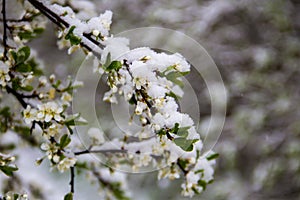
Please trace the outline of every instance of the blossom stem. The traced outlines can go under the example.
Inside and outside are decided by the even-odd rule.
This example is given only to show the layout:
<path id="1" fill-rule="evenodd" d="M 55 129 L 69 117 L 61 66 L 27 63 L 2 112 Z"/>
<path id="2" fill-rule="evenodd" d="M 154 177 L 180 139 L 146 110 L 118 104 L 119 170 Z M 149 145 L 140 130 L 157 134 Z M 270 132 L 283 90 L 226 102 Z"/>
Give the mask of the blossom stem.
<path id="1" fill-rule="evenodd" d="M 102 154 L 111 153 L 126 153 L 127 151 L 128 150 L 116 149 L 110 149 L 106 150 L 86 150 L 78 152 L 73 153 L 75 154 L 75 156 L 83 155 L 83 154 L 98 153 L 104 153 Z"/>
<path id="2" fill-rule="evenodd" d="M 188 172 L 188 171 L 184 169 L 184 168 L 179 161 L 179 158 L 177 161 L 178 168 L 179 167 L 184 174 L 185 176 Z"/>
<path id="3" fill-rule="evenodd" d="M 74 182 L 75 176 L 74 167 L 70 167 L 70 171 L 71 179 L 69 185 L 70 183 L 70 192 L 73 193 L 74 193 Z"/>
<path id="4" fill-rule="evenodd" d="M 7 44 L 7 28 L 6 13 L 6 0 L 2 0 L 2 9 L 3 25 L 3 39 L 4 53 L 3 51 L 4 60 L 7 60 L 8 59 L 7 54 L 8 47 Z"/>

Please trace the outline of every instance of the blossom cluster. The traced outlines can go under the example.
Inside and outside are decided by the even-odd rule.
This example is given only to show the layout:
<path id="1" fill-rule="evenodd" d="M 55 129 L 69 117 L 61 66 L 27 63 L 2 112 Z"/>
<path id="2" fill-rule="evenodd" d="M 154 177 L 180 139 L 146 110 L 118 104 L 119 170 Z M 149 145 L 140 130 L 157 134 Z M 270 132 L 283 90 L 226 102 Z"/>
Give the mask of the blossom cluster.
<path id="1" fill-rule="evenodd" d="M 150 149 L 145 149 L 146 145 L 140 146 L 146 138 L 138 142 L 139 144 L 131 143 L 122 145 L 124 149 L 128 152 L 127 158 L 136 170 L 140 167 L 149 165 L 151 163 L 159 167 L 169 166 L 161 170 L 159 174 L 160 178 L 168 177 L 172 179 L 180 177 L 180 170 L 186 177 L 186 184 L 182 185 L 184 196 L 192 196 L 196 193 L 200 193 L 212 179 L 212 169 L 213 161 L 208 161 L 208 157 L 202 155 L 202 143 L 199 135 L 196 131 L 193 120 L 186 114 L 178 111 L 178 101 L 183 95 L 183 84 L 182 77 L 190 72 L 190 66 L 183 56 L 177 53 L 171 55 L 164 53 L 158 53 L 146 47 L 130 50 L 128 40 L 124 38 L 116 38 L 109 34 L 112 14 L 109 10 L 101 15 L 88 21 L 82 21 L 76 18 L 75 13 L 69 8 L 64 8 L 58 5 L 54 5 L 49 7 L 60 15 L 64 14 L 63 19 L 72 25 L 70 29 L 66 29 L 64 38 L 69 40 L 71 44 L 71 49 L 81 44 L 88 45 L 94 53 L 100 53 L 101 57 L 95 59 L 94 71 L 107 75 L 107 83 L 110 89 L 104 96 L 103 100 L 113 103 L 117 103 L 120 95 L 127 101 L 135 107 L 134 114 L 139 116 L 140 122 L 143 127 L 143 131 L 139 132 L 135 135 L 139 138 L 145 136 L 156 136 L 146 140 Z M 86 41 L 86 35 L 92 35 L 103 49 L 99 49 L 99 46 L 89 45 L 91 41 Z M 166 159 L 163 161 L 157 161 L 152 158 L 156 156 L 162 156 Z M 107 149 L 106 144 L 104 143 L 99 149 Z M 141 155 L 135 155 L 137 151 Z M 194 174 L 196 178 L 191 179 Z"/>
<path id="2" fill-rule="evenodd" d="M 182 194 L 190 197 L 201 192 L 213 178 L 213 167 L 216 154 L 206 154 L 202 152 L 202 142 L 193 121 L 189 115 L 180 111 L 178 103 L 183 95 L 183 76 L 189 73 L 190 65 L 180 53 L 168 54 L 163 52 L 158 53 L 149 48 L 145 47 L 130 50 L 128 39 L 115 37 L 109 33 L 112 20 L 112 11 L 106 11 L 99 16 L 85 19 L 83 12 L 79 11 L 75 12 L 76 4 L 63 0 L 53 0 L 49 2 L 30 1 L 37 9 L 30 7 L 28 3 L 24 4 L 27 14 L 24 18 L 38 14 L 40 9 L 44 8 L 47 14 L 58 20 L 61 29 L 58 34 L 59 40 L 58 47 L 69 47 L 69 54 L 81 48 L 89 55 L 93 53 L 96 57 L 94 63 L 94 72 L 105 74 L 110 90 L 105 93 L 103 100 L 112 103 L 116 103 L 121 99 L 132 105 L 134 113 L 143 129 L 133 135 L 135 142 L 128 142 L 124 139 L 114 138 L 111 142 L 107 142 L 102 131 L 95 128 L 88 129 L 87 134 L 91 139 L 91 145 L 88 149 L 76 143 L 73 134 L 73 127 L 78 124 L 85 124 L 85 120 L 80 118 L 80 114 L 67 114 L 72 102 L 74 89 L 82 85 L 69 79 L 64 82 L 56 79 L 55 75 L 46 78 L 37 66 L 37 61 L 32 57 L 31 49 L 22 43 L 34 38 L 40 31 L 37 21 L 11 25 L 17 31 L 13 33 L 15 43 L 21 47 L 15 49 L 11 49 L 0 64 L 0 86 L 13 94 L 23 107 L 22 115 L 25 123 L 23 129 L 31 134 L 35 131 L 42 132 L 42 141 L 38 144 L 45 155 L 36 161 L 39 165 L 46 157 L 50 162 L 52 167 L 63 173 L 67 170 L 71 170 L 71 192 L 65 196 L 65 199 L 72 199 L 73 191 L 74 168 L 81 168 L 88 171 L 105 191 L 108 199 L 114 196 L 121 199 L 127 199 L 125 176 L 107 167 L 98 165 L 88 160 L 80 162 L 79 155 L 92 152 L 96 149 L 100 152 L 111 151 L 108 158 L 112 165 L 131 166 L 135 171 L 151 165 L 158 169 L 158 178 L 179 179 L 183 174 L 185 179 L 182 185 Z M 85 149 L 81 152 L 76 152 L 76 149 Z M 120 150 L 111 148 L 120 147 Z"/>
<path id="3" fill-rule="evenodd" d="M 26 123 L 29 124 L 33 122 L 34 121 L 49 122 L 53 119 L 59 122 L 62 120 L 61 113 L 63 112 L 63 108 L 58 106 L 58 104 L 54 102 L 46 102 L 48 103 L 37 105 L 37 108 L 39 109 L 31 108 L 30 104 L 27 107 L 24 111 L 24 118 Z"/>
<path id="4" fill-rule="evenodd" d="M 28 195 L 26 194 L 19 194 L 11 192 L 7 192 L 9 193 L 6 193 L 4 197 L 3 196 L 4 200 L 29 200 Z M 1 200 L 1 196 L 0 198 Z"/>
<path id="5" fill-rule="evenodd" d="M 187 114 L 179 112 L 177 100 L 183 96 L 182 83 L 182 76 L 189 72 L 190 66 L 186 60 L 178 53 L 170 55 L 163 53 L 157 53 L 150 49 L 145 47 L 135 49 L 131 51 L 123 52 L 117 59 L 119 66 L 111 69 L 108 65 L 104 71 L 108 72 L 108 84 L 111 89 L 104 96 L 104 100 L 113 103 L 117 103 L 117 96 L 121 95 L 135 107 L 134 114 L 138 116 L 143 127 L 143 131 L 137 133 L 136 137 L 141 138 L 145 140 L 144 136 L 155 136 L 156 140 L 152 138 L 138 144 L 131 143 L 123 147 L 131 153 L 128 158 L 132 160 L 134 171 L 140 167 L 152 164 L 159 168 L 163 168 L 159 172 L 159 178 L 163 178 L 167 177 L 170 179 L 179 178 L 182 171 L 185 173 L 186 181 L 182 186 L 184 196 L 192 196 L 196 193 L 200 193 L 213 178 L 213 169 L 214 161 L 209 161 L 206 155 L 200 156 L 202 148 L 202 143 L 194 125 L 193 121 Z M 166 160 L 158 162 L 153 158 L 156 156 L 163 156 Z M 112 57 L 117 57 L 112 50 L 109 55 Z M 115 49 L 111 44 L 108 49 Z M 141 155 L 134 155 L 137 151 Z"/>

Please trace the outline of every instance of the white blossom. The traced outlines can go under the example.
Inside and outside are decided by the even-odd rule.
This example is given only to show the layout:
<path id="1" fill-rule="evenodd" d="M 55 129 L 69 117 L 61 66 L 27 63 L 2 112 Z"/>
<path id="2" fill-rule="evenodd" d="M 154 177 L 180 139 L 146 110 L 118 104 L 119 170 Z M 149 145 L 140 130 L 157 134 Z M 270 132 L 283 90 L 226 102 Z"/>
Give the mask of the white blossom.
<path id="1" fill-rule="evenodd" d="M 45 131 L 45 136 L 46 134 L 47 138 L 54 137 L 60 133 L 61 131 L 61 127 L 58 125 L 54 123 Z"/>
<path id="2" fill-rule="evenodd" d="M 22 87 L 26 87 L 26 86 L 31 84 L 34 78 L 35 77 L 31 74 L 27 75 L 29 76 L 24 77 L 21 81 L 21 85 Z"/>
<path id="3" fill-rule="evenodd" d="M 29 199 L 27 194 L 23 194 L 19 195 L 17 199 L 15 197 L 15 193 L 11 192 L 7 192 L 9 193 L 6 193 L 4 197 L 5 197 L 5 200 L 28 200 Z"/>
<path id="4" fill-rule="evenodd" d="M 39 79 L 39 83 L 41 86 L 45 86 L 47 83 L 48 82 L 46 77 L 45 76 L 41 76 Z"/>
<path id="5" fill-rule="evenodd" d="M 111 91 L 109 91 L 105 93 L 103 98 L 103 102 L 104 101 L 112 103 L 117 103 L 118 102 L 116 97 L 114 93 Z"/>
<path id="6" fill-rule="evenodd" d="M 110 26 L 112 22 L 112 17 L 113 13 L 110 11 L 104 11 L 106 12 L 102 14 L 98 17 L 94 17 L 89 20 L 87 24 L 88 29 L 83 31 L 86 32 L 92 32 L 94 33 L 99 32 L 99 34 L 94 35 L 97 36 L 100 34 L 104 37 L 109 35 Z"/>
<path id="7" fill-rule="evenodd" d="M 101 62 L 103 65 L 106 61 L 108 54 L 110 54 L 111 58 L 111 60 L 119 60 L 122 55 L 130 50 L 128 46 L 129 44 L 129 40 L 125 38 L 117 37 L 109 37 L 102 43 L 106 46 L 105 47 L 102 52 L 101 57 Z"/>
<path id="8" fill-rule="evenodd" d="M 62 102 L 64 105 L 68 105 L 69 106 L 71 101 L 72 101 L 73 98 L 72 97 L 68 92 L 64 92 L 61 97 Z"/>
<path id="9" fill-rule="evenodd" d="M 174 166 L 170 166 L 172 167 L 166 167 L 160 170 L 159 169 L 158 178 L 159 180 L 165 178 L 170 178 L 168 179 L 172 180 L 180 178 L 180 172 L 178 168 Z"/>
<path id="10" fill-rule="evenodd" d="M 143 111 L 143 110 L 147 108 L 147 104 L 143 102 L 139 101 L 139 103 L 138 101 L 136 107 L 135 112 L 137 115 L 141 115 Z"/>
<path id="11" fill-rule="evenodd" d="M 57 168 L 61 173 L 62 173 L 67 170 L 71 168 L 69 167 L 73 167 L 76 163 L 77 159 L 75 158 L 71 158 L 67 157 L 65 158 L 58 163 Z"/>
<path id="12" fill-rule="evenodd" d="M 40 148 L 44 151 L 46 151 L 46 154 L 49 160 L 53 159 L 55 155 L 57 155 L 59 148 L 56 144 L 52 143 L 42 143 L 41 147 Z"/>
<path id="13" fill-rule="evenodd" d="M 88 133 L 89 137 L 93 140 L 93 143 L 100 145 L 98 144 L 103 144 L 105 141 L 104 134 L 102 130 L 98 128 L 90 128 L 87 133 Z"/>
<path id="14" fill-rule="evenodd" d="M 53 118 L 57 121 L 61 121 L 62 119 L 63 118 L 59 115 L 62 113 L 63 109 L 64 108 L 60 107 L 59 106 L 57 103 L 53 102 L 48 102 L 44 104 L 39 104 L 38 106 L 37 119 L 41 121 L 50 122 Z"/>
<path id="15" fill-rule="evenodd" d="M 37 119 L 37 110 L 33 108 L 32 109 L 30 105 L 27 105 L 26 109 L 23 112 L 23 116 L 26 124 L 30 124 L 32 122 Z"/>
<path id="16" fill-rule="evenodd" d="M 11 80 L 11 79 L 8 73 L 9 73 L 9 67 L 3 63 L 1 61 L 0 68 L 0 84 L 3 88 L 4 87 L 8 84 L 6 83 Z"/>

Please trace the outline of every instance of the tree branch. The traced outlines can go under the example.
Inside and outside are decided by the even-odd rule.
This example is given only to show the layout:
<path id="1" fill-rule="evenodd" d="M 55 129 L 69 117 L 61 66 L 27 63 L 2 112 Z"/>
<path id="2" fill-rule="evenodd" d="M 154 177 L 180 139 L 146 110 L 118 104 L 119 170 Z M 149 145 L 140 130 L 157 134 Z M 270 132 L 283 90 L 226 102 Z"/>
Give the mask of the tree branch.
<path id="1" fill-rule="evenodd" d="M 70 167 L 70 171 L 71 179 L 69 185 L 70 183 L 70 192 L 73 193 L 74 193 L 74 180 L 75 178 L 74 167 Z"/>
<path id="2" fill-rule="evenodd" d="M 12 87 L 6 86 L 6 89 L 7 93 L 11 93 L 12 95 L 16 97 L 16 98 L 20 103 L 24 109 L 26 108 L 28 104 L 23 100 L 23 96 L 11 88 Z"/>
<path id="3" fill-rule="evenodd" d="M 3 44 L 4 50 L 3 54 L 5 62 L 8 59 L 7 54 L 7 28 L 6 13 L 6 0 L 2 0 L 2 9 L 3 25 Z"/>
<path id="4" fill-rule="evenodd" d="M 42 13 L 49 19 L 54 23 L 61 28 L 68 28 L 72 25 L 63 19 L 57 14 L 51 10 L 46 6 L 42 3 L 37 0 L 28 0 L 32 5 Z M 93 39 L 91 34 L 89 33 L 83 33 L 83 37 L 91 42 L 95 45 L 98 46 L 103 49 L 104 47 L 101 43 L 94 39 Z M 83 42 L 79 43 L 88 50 L 93 52 L 93 48 Z"/>

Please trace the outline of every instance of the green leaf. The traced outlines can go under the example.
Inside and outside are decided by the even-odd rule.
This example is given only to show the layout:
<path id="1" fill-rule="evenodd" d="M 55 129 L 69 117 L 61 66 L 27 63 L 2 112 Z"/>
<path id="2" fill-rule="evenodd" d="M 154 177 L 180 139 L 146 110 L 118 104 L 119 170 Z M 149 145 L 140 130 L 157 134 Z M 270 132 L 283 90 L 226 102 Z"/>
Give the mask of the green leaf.
<path id="1" fill-rule="evenodd" d="M 213 153 L 215 154 L 210 155 L 207 157 L 205 158 L 208 160 L 213 160 L 219 157 L 219 154 L 217 153 Z"/>
<path id="2" fill-rule="evenodd" d="M 19 133 L 25 136 L 30 136 L 30 128 L 29 127 L 21 126 L 15 126 L 14 129 L 15 132 L 18 133 Z"/>
<path id="3" fill-rule="evenodd" d="M 30 65 L 29 64 L 25 64 L 24 62 L 19 63 L 21 64 L 16 65 L 16 68 L 15 68 L 17 72 L 25 73 L 30 72 L 31 72 L 32 69 Z"/>
<path id="4" fill-rule="evenodd" d="M 185 76 L 189 74 L 190 72 L 191 71 L 188 71 L 184 72 L 178 72 L 182 75 L 180 76 Z"/>
<path id="5" fill-rule="evenodd" d="M 30 48 L 27 46 L 23 46 L 25 47 L 21 47 L 17 52 L 13 51 L 10 51 L 10 53 L 13 58 L 15 62 L 15 65 L 18 65 L 25 62 L 30 56 Z"/>
<path id="6" fill-rule="evenodd" d="M 119 61 L 113 61 L 105 70 L 109 72 L 113 70 L 117 71 L 122 67 L 122 63 Z"/>
<path id="7" fill-rule="evenodd" d="M 10 115 L 11 115 L 9 110 L 11 109 L 9 107 L 5 107 L 0 110 L 0 115 L 3 115 L 1 116 L 8 118 L 6 117 L 10 117 Z"/>
<path id="8" fill-rule="evenodd" d="M 16 63 L 21 63 L 25 61 L 29 58 L 30 54 L 30 48 L 27 46 L 23 46 L 25 47 L 21 47 L 18 51 L 17 56 L 18 54 L 18 62 Z"/>
<path id="9" fill-rule="evenodd" d="M 65 37 L 66 40 L 69 40 L 71 36 L 72 34 L 73 36 L 73 32 L 76 27 L 77 26 L 71 26 L 68 32 Z"/>
<path id="10" fill-rule="evenodd" d="M 105 70 L 110 64 L 111 62 L 111 54 L 110 51 L 107 55 L 105 63 L 103 66 Z"/>
<path id="11" fill-rule="evenodd" d="M 193 149 L 193 143 L 197 142 L 198 140 L 199 139 L 189 140 L 185 139 L 187 138 L 178 137 L 180 138 L 175 138 L 174 141 L 175 144 L 185 151 L 192 151 Z"/>
<path id="12" fill-rule="evenodd" d="M 13 79 L 12 82 L 12 87 L 14 90 L 18 90 L 20 87 L 20 82 L 19 77 L 18 79 L 17 77 Z"/>
<path id="13" fill-rule="evenodd" d="M 42 75 L 43 73 L 43 71 L 39 68 L 37 63 L 36 62 L 32 57 L 31 59 L 27 61 L 27 65 L 28 63 L 31 67 L 31 71 L 33 72 L 33 75 L 38 76 Z"/>
<path id="14" fill-rule="evenodd" d="M 73 200 L 73 193 L 69 192 L 71 193 L 69 193 L 64 196 L 64 200 Z"/>
<path id="15" fill-rule="evenodd" d="M 60 146 L 62 149 L 69 145 L 71 141 L 71 140 L 68 135 L 69 134 L 67 134 L 63 135 L 60 139 Z"/>
<path id="16" fill-rule="evenodd" d="M 52 88 L 53 87 L 56 89 L 58 89 L 59 85 L 60 87 L 61 81 L 62 80 L 56 80 L 58 81 L 54 84 L 52 84 Z"/>
<path id="17" fill-rule="evenodd" d="M 132 105 L 136 105 L 137 103 L 137 101 L 134 94 L 133 94 L 130 100 L 129 101 L 130 104 Z"/>
<path id="18" fill-rule="evenodd" d="M 182 137 L 185 138 L 188 136 L 188 129 L 189 131 L 190 127 L 183 127 L 179 128 L 179 123 L 175 123 L 175 125 L 170 131 L 170 132 Z"/>
<path id="19" fill-rule="evenodd" d="M 80 44 L 81 40 L 82 39 L 78 37 L 74 35 L 74 37 L 73 35 L 70 39 L 71 45 L 76 45 Z"/>
<path id="20" fill-rule="evenodd" d="M 77 26 L 72 26 L 69 30 L 65 37 L 65 39 L 70 41 L 71 45 L 76 45 L 80 44 L 81 40 L 81 38 L 75 35 L 74 34 L 73 32 L 76 27 Z"/>
<path id="21" fill-rule="evenodd" d="M 17 53 L 14 51 L 10 51 L 10 53 L 13 58 L 16 64 L 18 58 Z"/>
<path id="22" fill-rule="evenodd" d="M 174 92 L 170 91 L 172 92 L 166 93 L 166 97 L 167 96 L 173 97 L 177 102 L 179 98 Z"/>
<path id="23" fill-rule="evenodd" d="M 179 129 L 179 123 L 175 123 L 175 126 L 169 131 L 172 133 L 177 134 L 177 132 Z"/>
<path id="24" fill-rule="evenodd" d="M 33 90 L 34 89 L 33 86 L 29 85 L 28 85 L 24 87 L 19 87 L 23 90 L 29 92 Z"/>
<path id="25" fill-rule="evenodd" d="M 180 165 L 183 169 L 187 169 L 186 168 L 189 163 L 189 161 L 188 160 L 178 159 L 177 163 L 178 161 L 178 165 Z"/>
<path id="26" fill-rule="evenodd" d="M 88 162 L 78 162 L 80 161 L 76 162 L 76 168 L 87 169 L 89 169 L 87 163 Z"/>
<path id="27" fill-rule="evenodd" d="M 178 78 L 182 76 L 180 72 L 171 72 L 166 75 L 165 76 L 168 80 L 181 87 L 182 89 L 184 85 L 182 81 L 178 79 Z"/>
<path id="28" fill-rule="evenodd" d="M 18 200 L 19 196 L 19 194 L 14 194 L 13 197 L 14 195 L 14 200 Z"/>
<path id="29" fill-rule="evenodd" d="M 161 129 L 157 132 L 157 134 L 163 136 L 161 135 L 166 135 L 166 130 L 163 128 Z"/>
<path id="30" fill-rule="evenodd" d="M 8 176 L 12 176 L 14 171 L 17 171 L 19 169 L 17 167 L 9 166 L 0 166 L 0 170 L 5 174 Z"/>
<path id="31" fill-rule="evenodd" d="M 41 157 L 43 158 L 37 159 L 35 163 L 38 165 L 39 165 L 43 162 L 44 158 L 45 157 Z"/>
<path id="32" fill-rule="evenodd" d="M 67 128 L 70 134 L 72 135 L 73 133 L 73 131 L 71 127 L 69 126 L 67 126 Z"/>
<path id="33" fill-rule="evenodd" d="M 198 185 L 202 187 L 204 191 L 206 189 L 207 183 L 203 180 L 199 180 L 198 183 Z"/>
<path id="34" fill-rule="evenodd" d="M 24 31 L 22 31 L 18 33 L 18 37 L 19 36 L 21 40 L 30 40 L 34 38 L 35 38 L 35 34 L 33 32 L 26 30 Z"/>
<path id="35" fill-rule="evenodd" d="M 205 172 L 204 171 L 204 169 L 199 169 L 201 170 L 198 170 L 194 173 L 196 174 Z"/>
<path id="36" fill-rule="evenodd" d="M 173 65 L 168 67 L 161 73 L 166 74 L 168 71 L 173 70 L 174 70 L 175 66 L 176 65 Z"/>
<path id="37" fill-rule="evenodd" d="M 87 125 L 87 122 L 85 121 L 81 121 L 79 120 L 80 116 L 81 115 L 74 115 L 69 118 L 67 120 L 66 118 L 65 125 L 69 126 L 73 126 L 78 125 L 78 126 Z"/>
<path id="38" fill-rule="evenodd" d="M 44 28 L 36 28 L 32 31 L 37 35 L 40 34 L 44 32 Z"/>
<path id="39" fill-rule="evenodd" d="M 116 198 L 116 199 L 121 200 L 129 200 L 131 199 L 127 197 L 121 187 L 121 184 L 117 182 L 118 183 L 110 183 L 111 185 L 111 189 L 113 193 Z"/>
<path id="40" fill-rule="evenodd" d="M 15 149 L 16 147 L 17 146 L 13 143 L 10 143 L 8 144 L 3 145 L 2 143 L 1 147 L 4 151 L 5 148 L 5 150 L 9 150 L 10 151 Z M 0 129 L 1 131 L 1 127 Z"/>
<path id="41" fill-rule="evenodd" d="M 184 85 L 182 81 L 177 78 L 179 78 L 188 74 L 189 74 L 189 70 L 188 72 L 178 72 L 180 71 L 175 70 L 175 66 L 175 65 L 173 66 L 169 66 L 164 72 L 160 73 L 159 72 L 159 76 L 165 77 L 170 81 L 179 86 L 180 86 L 182 89 Z M 174 70 L 176 71 L 169 72 L 170 70 Z M 177 98 L 175 97 L 174 97 L 175 99 Z M 176 96 L 174 93 L 173 94 Z"/>
<path id="42" fill-rule="evenodd" d="M 78 175 L 82 173 L 84 169 L 85 170 L 88 170 L 89 168 L 86 162 L 76 162 L 76 171 Z"/>
<path id="43" fill-rule="evenodd" d="M 34 38 L 35 38 L 42 33 L 43 33 L 44 29 L 39 27 L 40 28 L 36 28 L 32 30 L 34 31 L 25 30 L 18 32 L 18 35 L 22 41 L 24 39 L 26 40 L 30 40 Z"/>
<path id="44" fill-rule="evenodd" d="M 5 133 L 10 126 L 11 126 L 10 124 L 12 119 L 10 111 L 10 108 L 8 107 L 4 107 L 0 109 L 0 133 Z"/>
<path id="45" fill-rule="evenodd" d="M 178 129 L 177 134 L 179 136 L 186 138 L 188 135 L 188 130 L 191 128 L 189 127 L 182 127 Z"/>

